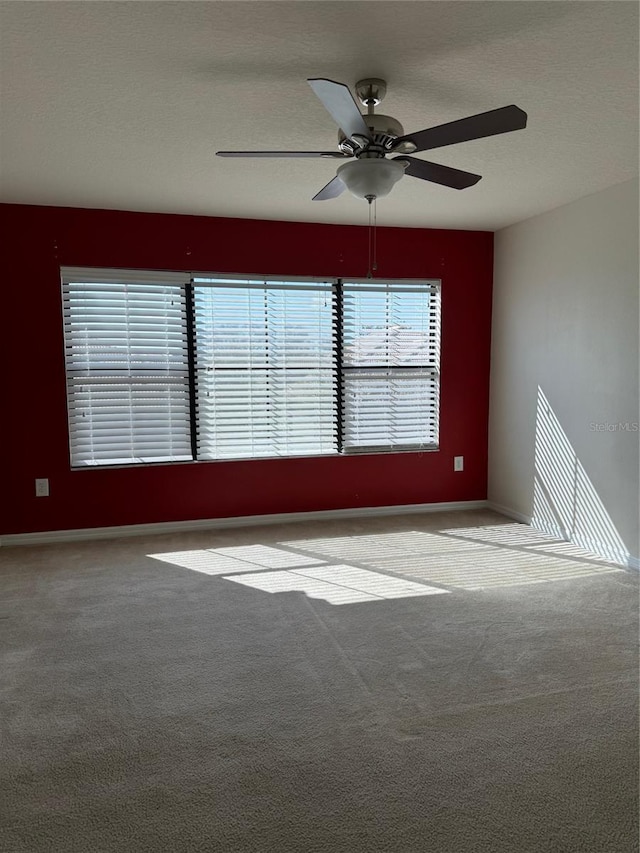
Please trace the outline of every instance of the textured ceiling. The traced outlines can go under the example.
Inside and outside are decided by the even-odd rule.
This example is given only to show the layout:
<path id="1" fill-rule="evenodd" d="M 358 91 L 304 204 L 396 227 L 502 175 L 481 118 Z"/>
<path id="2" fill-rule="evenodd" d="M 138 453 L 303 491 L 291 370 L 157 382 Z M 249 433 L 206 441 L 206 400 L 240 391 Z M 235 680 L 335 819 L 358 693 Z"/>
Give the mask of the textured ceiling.
<path id="1" fill-rule="evenodd" d="M 337 142 L 337 128 L 306 82 L 307 77 L 326 77 L 352 85 L 365 76 L 385 77 L 389 85 L 382 111 L 397 118 L 409 132 L 514 103 L 529 113 L 528 129 L 440 149 L 417 156 L 484 175 L 478 185 L 460 192 L 406 177 L 378 205 L 378 224 L 494 230 L 633 177 L 638 171 L 638 4 L 634 2 L 298 2 L 228 2 L 2 2 L 2 162 L 0 199 L 9 202 L 324 222 L 365 224 L 367 204 L 345 194 L 332 201 L 312 202 L 310 197 L 335 175 L 336 162 L 329 160 L 231 160 L 214 157 L 216 149 L 334 149 Z"/>

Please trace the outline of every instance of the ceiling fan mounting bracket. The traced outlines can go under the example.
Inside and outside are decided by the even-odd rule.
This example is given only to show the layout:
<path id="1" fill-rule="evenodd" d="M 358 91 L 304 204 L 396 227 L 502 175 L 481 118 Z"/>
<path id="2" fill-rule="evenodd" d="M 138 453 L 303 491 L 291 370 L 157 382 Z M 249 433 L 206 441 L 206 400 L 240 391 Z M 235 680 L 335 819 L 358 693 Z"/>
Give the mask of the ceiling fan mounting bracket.
<path id="1" fill-rule="evenodd" d="M 356 83 L 355 90 L 357 96 L 363 106 L 368 107 L 376 106 L 385 98 L 387 87 L 386 81 L 379 78 L 366 78 Z"/>

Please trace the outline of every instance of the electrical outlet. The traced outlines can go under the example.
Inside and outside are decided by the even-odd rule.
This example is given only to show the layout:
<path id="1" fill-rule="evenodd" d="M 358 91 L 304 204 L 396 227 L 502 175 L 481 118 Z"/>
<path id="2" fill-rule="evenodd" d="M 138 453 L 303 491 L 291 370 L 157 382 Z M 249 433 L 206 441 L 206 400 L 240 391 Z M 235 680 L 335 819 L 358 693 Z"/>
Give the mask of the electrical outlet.
<path id="1" fill-rule="evenodd" d="M 458 472 L 464 470 L 464 456 L 454 456 L 454 471 Z"/>
<path id="2" fill-rule="evenodd" d="M 35 483 L 35 492 L 37 497 L 49 497 L 49 480 L 46 478 L 36 478 Z"/>

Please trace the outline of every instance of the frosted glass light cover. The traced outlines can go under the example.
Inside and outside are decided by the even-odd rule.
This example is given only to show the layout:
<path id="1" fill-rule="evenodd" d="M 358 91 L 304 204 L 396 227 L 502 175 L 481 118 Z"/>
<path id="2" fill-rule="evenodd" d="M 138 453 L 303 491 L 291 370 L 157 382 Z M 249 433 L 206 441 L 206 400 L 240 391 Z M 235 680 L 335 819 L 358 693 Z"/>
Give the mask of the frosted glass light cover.
<path id="1" fill-rule="evenodd" d="M 365 199 L 369 197 L 380 198 L 388 195 L 395 184 L 404 174 L 404 164 L 399 161 L 383 159 L 359 159 L 343 165 L 337 170 L 337 174 L 352 194 L 358 198 Z"/>

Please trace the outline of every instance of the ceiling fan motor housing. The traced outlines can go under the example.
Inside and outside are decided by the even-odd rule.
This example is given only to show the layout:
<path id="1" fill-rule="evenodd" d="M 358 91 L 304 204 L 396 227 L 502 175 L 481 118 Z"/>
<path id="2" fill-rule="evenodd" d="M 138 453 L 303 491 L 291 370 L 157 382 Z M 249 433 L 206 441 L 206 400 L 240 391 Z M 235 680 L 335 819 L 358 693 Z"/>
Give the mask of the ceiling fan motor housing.
<path id="1" fill-rule="evenodd" d="M 405 134 L 403 127 L 395 118 L 382 114 L 364 114 L 363 118 L 373 137 L 372 141 L 368 139 L 357 137 L 350 139 L 340 130 L 338 135 L 339 141 L 339 148 L 346 153 L 357 155 L 358 151 L 368 147 L 380 148 L 380 156 L 390 149 L 394 141 Z M 403 143 L 395 149 L 399 153 L 411 153 L 416 148 L 410 143 Z M 409 146 L 405 151 L 405 144 Z"/>

